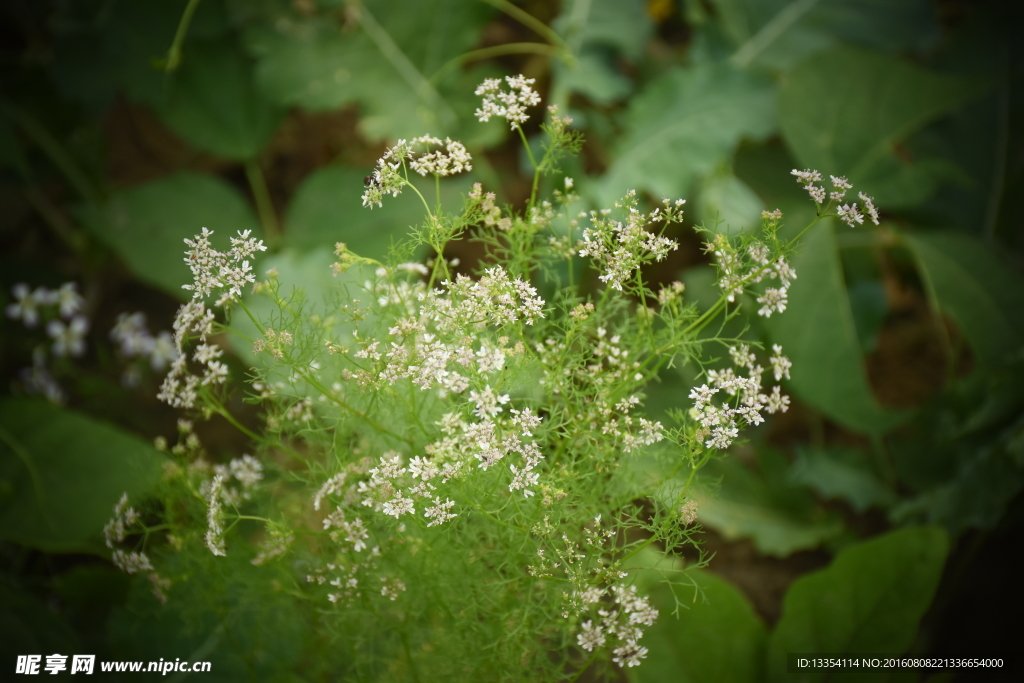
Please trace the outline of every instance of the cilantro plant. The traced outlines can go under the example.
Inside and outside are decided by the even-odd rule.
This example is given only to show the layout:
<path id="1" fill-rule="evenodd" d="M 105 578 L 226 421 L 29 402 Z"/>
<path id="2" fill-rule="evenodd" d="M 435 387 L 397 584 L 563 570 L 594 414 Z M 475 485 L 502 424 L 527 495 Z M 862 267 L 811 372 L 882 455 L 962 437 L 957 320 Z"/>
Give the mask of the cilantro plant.
<path id="1" fill-rule="evenodd" d="M 387 262 L 376 262 L 337 244 L 332 272 L 338 279 L 336 294 L 326 302 L 313 300 L 272 271 L 258 278 L 248 260 L 265 246 L 241 231 L 224 253 L 215 248 L 210 229 L 186 242 L 192 300 L 180 308 L 174 323 L 176 356 L 159 395 L 173 406 L 238 422 L 226 409 L 229 375 L 219 340 L 231 335 L 250 347 L 256 362 L 246 373 L 246 392 L 262 409 L 264 429 L 250 435 L 253 451 L 224 464 L 210 464 L 187 421 L 159 502 L 120 500 L 105 533 L 115 563 L 128 573 L 147 572 L 161 601 L 193 577 L 161 562 L 169 556 L 207 553 L 210 567 L 238 554 L 255 564 L 288 565 L 287 594 L 318 606 L 323 625 L 337 634 L 350 671 L 401 671 L 412 677 L 501 680 L 575 680 L 587 669 L 640 666 L 648 651 L 641 638 L 660 615 L 634 583 L 639 565 L 627 562 L 655 543 L 670 558 L 697 544 L 692 486 L 697 472 L 767 414 L 787 411 L 790 401 L 777 383 L 789 376 L 792 364 L 777 344 L 766 354 L 760 345 L 722 336 L 723 325 L 736 318 L 782 314 L 795 273 L 787 261 L 805 231 L 824 216 L 837 215 L 852 226 L 863 221 L 856 203 L 842 203 L 850 183 L 834 176 L 828 198 L 815 171 L 794 172 L 817 206 L 817 218 L 792 239 L 780 240 L 781 212 L 764 212 L 760 232 L 738 236 L 701 227 L 719 271 L 720 299 L 702 313 L 678 282 L 654 290 L 644 279 L 643 265 L 663 260 L 678 244 L 665 231 L 683 220 L 684 199 L 665 199 L 648 212 L 632 190 L 610 209 L 577 212 L 571 177 L 547 200 L 536 196 L 542 175 L 560 175 L 557 160 L 578 152 L 582 136 L 551 106 L 540 159 L 522 138 L 535 174 L 524 211 L 500 206 L 477 182 L 456 214 L 445 213 L 436 181 L 472 169 L 472 158 L 461 142 L 422 136 L 387 149 L 364 184 L 363 205 L 372 211 L 406 191 L 420 198 L 426 217 Z M 644 388 L 674 364 L 695 366 L 706 378 L 667 425 L 644 416 Z M 481 84 L 480 121 L 501 116 L 519 133 L 539 100 L 531 79 L 519 76 Z M 652 488 L 623 474 L 623 465 L 643 454 L 661 460 L 685 484 Z M 469 233 L 487 248 L 479 269 L 466 274 L 445 256 L 448 243 Z M 676 588 L 696 585 L 687 572 L 701 562 L 661 573 Z M 141 521 L 146 509 L 176 511 L 155 528 Z M 363 649 L 354 633 L 381 632 L 372 650 Z M 403 260 L 423 246 L 436 255 L 425 263 Z M 269 300 L 269 314 L 259 315 L 252 297 Z M 860 194 L 866 211 L 878 222 L 872 199 Z M 239 317 L 250 322 L 251 335 L 237 326 Z"/>

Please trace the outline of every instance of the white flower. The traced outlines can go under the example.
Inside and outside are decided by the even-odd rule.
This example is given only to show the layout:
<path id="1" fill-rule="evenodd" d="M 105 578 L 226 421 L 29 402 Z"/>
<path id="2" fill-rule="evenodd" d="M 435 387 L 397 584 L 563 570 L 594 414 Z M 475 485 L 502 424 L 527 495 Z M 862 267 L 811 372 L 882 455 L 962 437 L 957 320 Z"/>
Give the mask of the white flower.
<path id="1" fill-rule="evenodd" d="M 79 357 L 85 353 L 85 343 L 84 339 L 89 327 L 89 320 L 82 316 L 75 316 L 67 325 L 56 319 L 50 321 L 47 325 L 47 334 L 54 339 L 53 353 L 58 356 L 69 355 Z"/>
<path id="2" fill-rule="evenodd" d="M 596 648 L 602 647 L 606 641 L 606 637 L 601 627 L 588 620 L 581 625 L 583 631 L 577 635 L 577 641 L 580 647 L 588 651 L 592 651 Z"/>
<path id="3" fill-rule="evenodd" d="M 787 412 L 790 404 L 790 399 L 788 396 L 781 394 L 781 387 L 774 385 L 772 392 L 767 398 L 766 410 L 771 414 L 778 412 Z"/>
<path id="4" fill-rule="evenodd" d="M 774 376 L 776 381 L 780 381 L 784 377 L 790 380 L 790 371 L 792 364 L 788 358 L 782 355 L 782 347 L 776 343 L 773 347 L 774 354 L 769 360 L 773 370 Z"/>
<path id="5" fill-rule="evenodd" d="M 837 211 L 839 218 L 848 224 L 851 228 L 863 223 L 864 219 L 857 204 L 853 203 L 854 204 L 845 204 L 838 207 Z"/>
<path id="6" fill-rule="evenodd" d="M 505 77 L 512 91 L 508 92 L 501 90 L 501 79 L 486 79 L 475 91 L 476 95 L 483 97 L 483 106 L 475 111 L 478 121 L 487 122 L 493 116 L 507 118 L 513 130 L 529 119 L 526 109 L 527 106 L 534 106 L 540 103 L 540 96 L 531 88 L 536 79 L 528 79 L 521 75 Z"/>
<path id="7" fill-rule="evenodd" d="M 422 176 L 430 174 L 442 177 L 472 170 L 472 159 L 463 143 L 446 138 L 443 144 L 440 139 L 429 136 L 423 136 L 412 140 L 412 144 L 435 145 L 444 144 L 448 154 L 438 151 L 426 152 L 417 157 L 412 158 L 409 164 L 411 168 Z"/>
<path id="8" fill-rule="evenodd" d="M 424 516 L 433 521 L 428 523 L 428 527 L 439 525 L 457 516 L 455 513 L 451 513 L 450 510 L 454 503 L 451 499 L 447 499 L 446 502 L 441 502 L 438 497 L 434 497 L 433 501 L 434 505 L 426 509 Z"/>
<path id="9" fill-rule="evenodd" d="M 845 177 L 830 176 L 835 191 L 831 192 L 829 196 L 832 201 L 841 201 L 845 195 L 846 191 L 852 187 Z"/>
<path id="10" fill-rule="evenodd" d="M 24 283 L 17 283 L 12 288 L 12 293 L 16 299 L 15 303 L 9 304 L 6 308 L 6 314 L 11 318 L 16 320 L 21 319 L 27 328 L 35 327 L 39 321 L 38 309 L 40 305 L 52 304 L 53 295 L 51 291 L 41 287 L 33 291 Z"/>
<path id="11" fill-rule="evenodd" d="M 241 457 L 233 459 L 229 464 L 229 469 L 236 480 L 240 482 L 245 489 L 251 488 L 258 484 L 263 477 L 263 466 L 259 461 L 250 455 L 246 454 Z"/>
<path id="12" fill-rule="evenodd" d="M 873 199 L 863 193 L 858 193 L 859 198 L 864 202 L 866 211 L 867 211 L 869 217 L 875 225 L 879 225 L 879 216 L 878 211 L 873 202 Z"/>
<path id="13" fill-rule="evenodd" d="M 770 317 L 774 311 L 780 313 L 785 311 L 787 304 L 787 290 L 784 288 L 767 288 L 762 296 L 758 297 L 756 302 L 763 306 L 758 310 L 758 314 L 764 317 Z"/>

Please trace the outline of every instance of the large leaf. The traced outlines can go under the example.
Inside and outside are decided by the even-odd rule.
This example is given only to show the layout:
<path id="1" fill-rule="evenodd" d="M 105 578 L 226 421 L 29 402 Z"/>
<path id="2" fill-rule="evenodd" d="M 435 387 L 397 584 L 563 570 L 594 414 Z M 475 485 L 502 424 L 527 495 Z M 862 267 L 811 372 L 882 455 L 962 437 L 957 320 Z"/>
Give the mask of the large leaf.
<path id="1" fill-rule="evenodd" d="M 760 679 L 767 636 L 767 629 L 744 596 L 730 583 L 709 573 L 692 570 L 685 575 L 700 587 L 674 586 L 674 599 L 667 586 L 660 586 L 652 593 L 660 615 L 655 624 L 646 631 L 641 644 L 649 649 L 648 659 L 638 668 L 629 670 L 630 679 L 639 683 L 652 682 L 695 683 L 699 682 L 746 683 Z M 676 599 L 682 603 L 677 617 L 672 614 Z"/>
<path id="2" fill-rule="evenodd" d="M 221 40 L 190 44 L 182 66 L 174 73 L 168 95 L 153 102 L 157 112 L 164 121 L 180 135 L 197 147 L 223 157 L 242 161 L 254 159 L 276 130 L 285 112 L 255 89 L 250 61 L 231 40 Z"/>
<path id="3" fill-rule="evenodd" d="M 761 226 L 761 213 L 765 208 L 762 200 L 748 185 L 734 175 L 728 167 L 724 166 L 704 179 L 700 187 L 699 201 L 697 205 L 697 217 L 707 228 L 718 224 L 720 231 L 732 234 L 757 229 Z"/>
<path id="4" fill-rule="evenodd" d="M 727 65 L 706 64 L 687 69 L 672 69 L 653 81 L 631 102 L 624 138 L 617 147 L 617 155 L 601 184 L 601 200 L 606 203 L 620 197 L 629 189 L 646 190 L 658 197 L 684 197 L 696 178 L 709 172 L 731 156 L 741 137 L 762 138 L 774 129 L 774 89 L 767 80 L 736 70 Z"/>
<path id="5" fill-rule="evenodd" d="M 182 286 L 191 282 L 190 271 L 183 261 L 186 247 L 182 241 L 199 233 L 204 226 L 213 230 L 221 248 L 226 250 L 229 236 L 234 236 L 237 231 L 251 230 L 256 236 L 262 233 L 248 204 L 232 187 L 215 177 L 186 172 L 182 172 L 114 193 L 103 208 L 84 211 L 85 223 L 90 230 L 117 252 L 140 280 L 156 286 L 182 300 L 187 298 Z"/>
<path id="6" fill-rule="evenodd" d="M 56 407 L 40 400 L 6 399 L 0 402 L 0 470 L 9 496 L 0 502 L 0 538 L 51 552 L 98 551 L 100 533 L 120 496 L 126 491 L 131 498 L 143 493 L 159 478 L 164 459 L 150 443 L 110 425 L 72 411 Z"/>
<path id="7" fill-rule="evenodd" d="M 551 25 L 560 31 L 571 45 L 583 48 L 602 46 L 612 48 L 633 60 L 637 60 L 642 57 L 654 28 L 653 23 L 645 9 L 643 0 L 592 0 L 588 2 L 575 2 L 563 3 L 563 12 Z"/>
<path id="8" fill-rule="evenodd" d="M 934 6 L 927 0 L 796 0 L 713 0 L 725 33 L 737 48 L 733 58 L 739 65 L 756 64 L 785 69 L 803 58 L 845 42 L 893 52 L 920 51 L 931 47 L 941 34 Z"/>
<path id="9" fill-rule="evenodd" d="M 701 522 L 721 533 L 726 539 L 750 538 L 761 553 L 778 556 L 785 556 L 799 550 L 815 548 L 839 535 L 843 527 L 840 519 L 834 514 L 826 513 L 817 506 L 809 492 L 790 483 L 787 475 L 788 465 L 782 454 L 766 449 L 760 453 L 758 473 L 753 472 L 732 459 L 711 463 L 701 475 L 705 478 L 721 477 L 721 489 L 712 495 L 698 494 L 696 498 Z"/>
<path id="10" fill-rule="evenodd" d="M 900 530 L 845 549 L 828 568 L 802 577 L 793 583 L 784 599 L 782 616 L 769 640 L 768 673 L 769 681 L 785 681 L 793 679 L 787 672 L 787 653 L 815 653 L 839 656 L 849 653 L 902 653 L 911 645 L 917 632 L 920 620 L 930 604 L 941 576 L 949 545 L 947 533 L 935 527 L 917 527 Z M 802 681 L 828 680 L 832 671 L 806 672 Z"/>
<path id="11" fill-rule="evenodd" d="M 365 208 L 361 199 L 365 169 L 355 169 L 338 166 L 330 166 L 318 170 L 305 179 L 296 192 L 287 212 L 285 239 L 287 245 L 303 251 L 324 247 L 332 249 L 336 242 L 344 242 L 353 251 L 361 256 L 384 260 L 392 243 L 404 240 L 412 228 L 418 227 L 425 220 L 426 208 L 413 191 L 407 190 L 398 197 L 386 197 L 382 207 Z M 458 178 L 441 182 L 442 203 L 447 209 L 455 211 L 461 208 L 460 190 L 469 190 L 468 183 Z M 413 180 L 431 203 L 434 198 L 433 183 L 414 175 Z"/>
<path id="12" fill-rule="evenodd" d="M 809 449 L 801 450 L 789 474 L 790 479 L 794 482 L 808 486 L 824 498 L 838 498 L 848 501 L 857 512 L 863 512 L 873 506 L 887 507 L 896 501 L 895 493 L 883 484 L 873 472 L 864 452 L 854 449 L 833 447 L 826 449 Z"/>
<path id="13" fill-rule="evenodd" d="M 441 80 L 456 97 L 447 97 L 432 78 L 440 68 L 474 47 L 491 10 L 484 4 L 459 0 L 429 0 L 403 5 L 401 12 L 381 1 L 365 3 L 361 24 L 353 22 L 343 28 L 331 19 L 279 21 L 274 29 L 251 29 L 247 34 L 249 50 L 258 58 L 257 78 L 262 90 L 275 101 L 312 110 L 332 109 L 351 104 L 360 104 L 364 117 L 360 124 L 364 133 L 373 138 L 413 137 L 427 133 L 455 135 L 459 128 L 475 123 L 473 112 L 478 103 L 472 94 L 475 84 L 456 76 Z M 474 124 L 473 133 L 482 129 Z"/>
<path id="14" fill-rule="evenodd" d="M 915 159 L 897 155 L 898 145 L 926 124 L 979 93 L 984 84 L 974 80 L 938 74 L 893 57 L 854 48 L 842 48 L 818 55 L 802 63 L 785 76 L 779 95 L 779 119 L 783 134 L 800 165 L 836 175 L 847 175 L 857 189 L 875 197 L 879 206 L 892 208 L 915 205 L 926 199 L 949 172 L 947 162 L 935 158 Z"/>
<path id="15" fill-rule="evenodd" d="M 872 394 L 863 365 L 861 349 L 844 284 L 832 227 L 826 223 L 814 227 L 803 245 L 804 252 L 792 261 L 798 276 L 789 290 L 789 305 L 784 314 L 769 319 L 767 326 L 774 341 L 780 344 L 793 364 L 790 387 L 797 396 L 845 427 L 865 433 L 883 433 L 899 423 L 906 415 L 882 409 Z"/>
<path id="16" fill-rule="evenodd" d="M 905 235 L 905 242 L 913 253 L 933 305 L 950 316 L 969 341 L 978 364 L 989 368 L 1000 365 L 1010 353 L 1018 350 L 1024 340 L 1024 323 L 1019 313 L 1024 307 L 1024 279 L 1009 269 L 984 245 L 965 235 L 953 233 L 919 233 Z"/>

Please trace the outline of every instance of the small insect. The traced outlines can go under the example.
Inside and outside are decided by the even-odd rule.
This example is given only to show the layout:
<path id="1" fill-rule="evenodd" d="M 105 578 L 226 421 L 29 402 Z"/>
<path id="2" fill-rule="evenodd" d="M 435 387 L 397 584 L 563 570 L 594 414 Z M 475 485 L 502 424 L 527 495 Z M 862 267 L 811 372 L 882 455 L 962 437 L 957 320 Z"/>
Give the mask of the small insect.
<path id="1" fill-rule="evenodd" d="M 379 181 L 372 175 L 368 175 L 364 177 L 364 186 L 368 187 L 375 186 L 373 187 L 379 186 Z"/>

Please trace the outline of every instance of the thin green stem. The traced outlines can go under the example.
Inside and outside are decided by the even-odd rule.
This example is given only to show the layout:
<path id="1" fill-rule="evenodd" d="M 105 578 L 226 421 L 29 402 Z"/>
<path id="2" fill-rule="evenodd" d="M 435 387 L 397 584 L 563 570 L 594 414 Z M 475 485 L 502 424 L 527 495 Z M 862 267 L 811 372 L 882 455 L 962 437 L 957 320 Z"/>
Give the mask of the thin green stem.
<path id="1" fill-rule="evenodd" d="M 258 216 L 265 235 L 269 242 L 277 243 L 281 235 L 280 227 L 276 215 L 264 175 L 258 161 L 254 159 L 246 162 L 245 167 L 246 174 L 256 205 Z"/>
<path id="2" fill-rule="evenodd" d="M 235 419 L 220 401 L 215 397 L 211 395 L 209 399 L 213 406 L 214 412 L 222 417 L 244 434 L 255 441 L 260 442 L 265 442 L 265 439 L 247 428 Z"/>
<path id="3" fill-rule="evenodd" d="M 515 125 L 526 150 L 529 159 L 534 170 L 531 194 L 528 209 L 533 207 L 535 203 L 537 191 L 539 183 L 540 167 L 536 161 L 529 143 L 520 125 Z"/>
<path id="4" fill-rule="evenodd" d="M 505 13 L 525 26 L 529 28 L 552 44 L 558 46 L 566 55 L 571 57 L 572 51 L 560 35 L 544 23 L 517 6 L 506 0 L 480 0 Z"/>
<path id="5" fill-rule="evenodd" d="M 436 84 L 445 76 L 459 66 L 468 62 L 487 59 L 512 54 L 538 54 L 548 56 L 555 56 L 563 51 L 559 48 L 541 43 L 521 42 L 523 43 L 508 43 L 469 51 L 450 60 L 440 67 L 430 78 L 431 84 Z"/>
<path id="6" fill-rule="evenodd" d="M 300 376 L 329 400 L 333 402 L 361 420 L 365 422 L 381 433 L 388 435 L 407 444 L 412 447 L 415 447 L 415 442 L 411 439 L 400 435 L 385 427 L 369 416 L 365 413 L 353 407 L 329 391 L 319 380 L 304 372 L 298 372 Z"/>
<path id="7" fill-rule="evenodd" d="M 194 13 L 201 0 L 189 0 L 184 10 L 175 34 L 173 41 L 161 66 L 168 73 L 175 71 L 181 63 L 182 51 L 182 46 Z"/>

